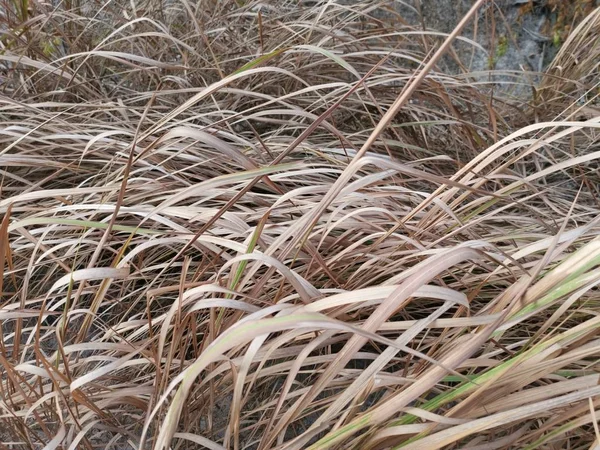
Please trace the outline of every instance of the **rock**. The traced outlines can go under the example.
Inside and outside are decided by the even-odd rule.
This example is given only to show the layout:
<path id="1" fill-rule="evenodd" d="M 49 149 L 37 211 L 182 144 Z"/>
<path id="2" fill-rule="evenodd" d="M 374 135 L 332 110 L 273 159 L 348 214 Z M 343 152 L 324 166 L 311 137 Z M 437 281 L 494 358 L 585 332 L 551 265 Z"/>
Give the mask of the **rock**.
<path id="1" fill-rule="evenodd" d="M 494 69 L 494 80 L 504 82 L 506 89 L 515 95 L 530 94 L 530 89 L 518 81 L 526 77 L 526 84 L 537 83 L 540 79 L 539 75 L 552 60 L 569 31 L 572 23 L 580 20 L 592 9 L 600 4 L 600 0 L 497 0 L 487 2 L 481 7 L 476 20 L 469 23 L 463 31 L 462 36 L 472 39 L 483 47 L 484 51 L 477 49 L 463 42 L 456 42 L 454 46 L 464 67 L 478 74 L 481 80 L 488 79 L 490 70 Z M 407 0 L 394 2 L 394 7 L 407 22 L 414 26 L 424 26 L 426 30 L 450 33 L 472 6 L 476 0 Z M 441 64 L 441 69 L 450 73 L 460 73 L 459 66 L 450 58 L 445 58 Z"/>

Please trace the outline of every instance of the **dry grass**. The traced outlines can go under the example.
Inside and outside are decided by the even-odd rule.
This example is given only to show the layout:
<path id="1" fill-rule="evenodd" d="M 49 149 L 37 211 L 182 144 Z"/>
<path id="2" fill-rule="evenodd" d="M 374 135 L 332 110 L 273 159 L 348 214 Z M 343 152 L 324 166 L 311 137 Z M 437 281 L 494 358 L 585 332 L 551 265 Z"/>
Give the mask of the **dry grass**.
<path id="1" fill-rule="evenodd" d="M 600 11 L 595 9 L 572 33 L 531 100 L 493 96 L 504 89 L 473 75 L 453 50 L 451 38 L 402 25 L 387 2 L 321 2 L 316 6 L 277 1 L 207 0 L 199 3 L 103 2 L 68 0 L 58 6 L 29 0 L 4 0 L 0 12 L 0 166 L 1 174 L 0 276 L 2 343 L 0 350 L 0 448 L 312 449 L 465 448 L 590 449 L 600 447 L 600 365 L 600 204 L 598 78 Z M 460 73 L 444 74 L 435 63 L 438 57 L 454 58 Z M 517 74 L 503 84 L 532 79 Z"/>

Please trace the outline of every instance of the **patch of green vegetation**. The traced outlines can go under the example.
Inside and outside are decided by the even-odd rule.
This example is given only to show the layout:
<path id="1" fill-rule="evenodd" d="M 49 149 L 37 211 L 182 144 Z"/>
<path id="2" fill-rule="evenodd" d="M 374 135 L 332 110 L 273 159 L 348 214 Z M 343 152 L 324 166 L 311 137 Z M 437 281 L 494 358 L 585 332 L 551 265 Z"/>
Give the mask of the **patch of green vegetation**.
<path id="1" fill-rule="evenodd" d="M 561 34 L 559 30 L 555 30 L 553 34 L 553 38 L 552 41 L 554 46 L 556 47 L 560 47 L 561 43 Z"/>
<path id="2" fill-rule="evenodd" d="M 54 37 L 44 42 L 42 50 L 44 55 L 48 57 L 50 57 L 56 54 L 59 46 L 61 45 L 62 41 L 60 37 Z"/>
<path id="3" fill-rule="evenodd" d="M 508 51 L 509 46 L 508 39 L 504 34 L 499 39 L 494 54 L 488 57 L 488 66 L 489 70 L 494 69 L 499 59 L 506 55 Z"/>
<path id="4" fill-rule="evenodd" d="M 499 40 L 498 44 L 496 48 L 496 57 L 499 58 L 505 56 L 507 52 L 509 47 L 508 40 L 506 36 L 501 36 Z"/>

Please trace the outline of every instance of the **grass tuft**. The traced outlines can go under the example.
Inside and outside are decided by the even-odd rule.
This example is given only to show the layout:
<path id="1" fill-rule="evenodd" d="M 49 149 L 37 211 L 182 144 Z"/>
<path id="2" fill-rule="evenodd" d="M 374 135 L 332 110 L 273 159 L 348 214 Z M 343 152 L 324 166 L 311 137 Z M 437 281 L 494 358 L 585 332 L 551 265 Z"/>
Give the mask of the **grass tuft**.
<path id="1" fill-rule="evenodd" d="M 598 447 L 600 328 L 600 173 L 600 108 L 599 103 L 600 9 L 586 8 L 544 74 L 488 72 L 485 77 L 468 69 L 472 53 L 484 51 L 465 28 L 488 6 L 480 0 L 449 35 L 426 31 L 399 16 L 391 2 L 208 0 L 202 2 L 8 1 L 0 9 L 0 328 L 0 448 L 89 449 L 277 449 L 594 448 Z M 533 95 L 514 95 L 514 85 L 524 86 Z"/>

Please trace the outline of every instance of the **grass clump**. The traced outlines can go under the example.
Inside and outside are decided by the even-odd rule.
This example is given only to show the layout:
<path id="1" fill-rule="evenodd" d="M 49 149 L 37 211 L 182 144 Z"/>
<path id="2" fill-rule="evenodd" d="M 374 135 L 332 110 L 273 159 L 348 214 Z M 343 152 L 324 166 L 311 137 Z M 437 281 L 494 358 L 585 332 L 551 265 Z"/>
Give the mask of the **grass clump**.
<path id="1" fill-rule="evenodd" d="M 252 449 L 593 448 L 598 444 L 600 327 L 598 286 L 600 279 L 598 51 L 600 11 L 596 8 L 572 31 L 538 85 L 527 85 L 534 98 L 509 97 L 505 88 L 537 78 L 526 74 L 474 74 L 452 44 L 458 39 L 482 51 L 461 29 L 479 15 L 480 0 L 448 37 L 406 24 L 387 1 L 297 3 L 248 1 L 148 2 L 6 2 L 0 17 L 0 166 L 1 174 L 0 276 L 2 344 L 0 348 L 0 435 L 6 448 L 166 448 Z M 450 57 L 460 72 L 445 73 L 437 63 Z"/>

